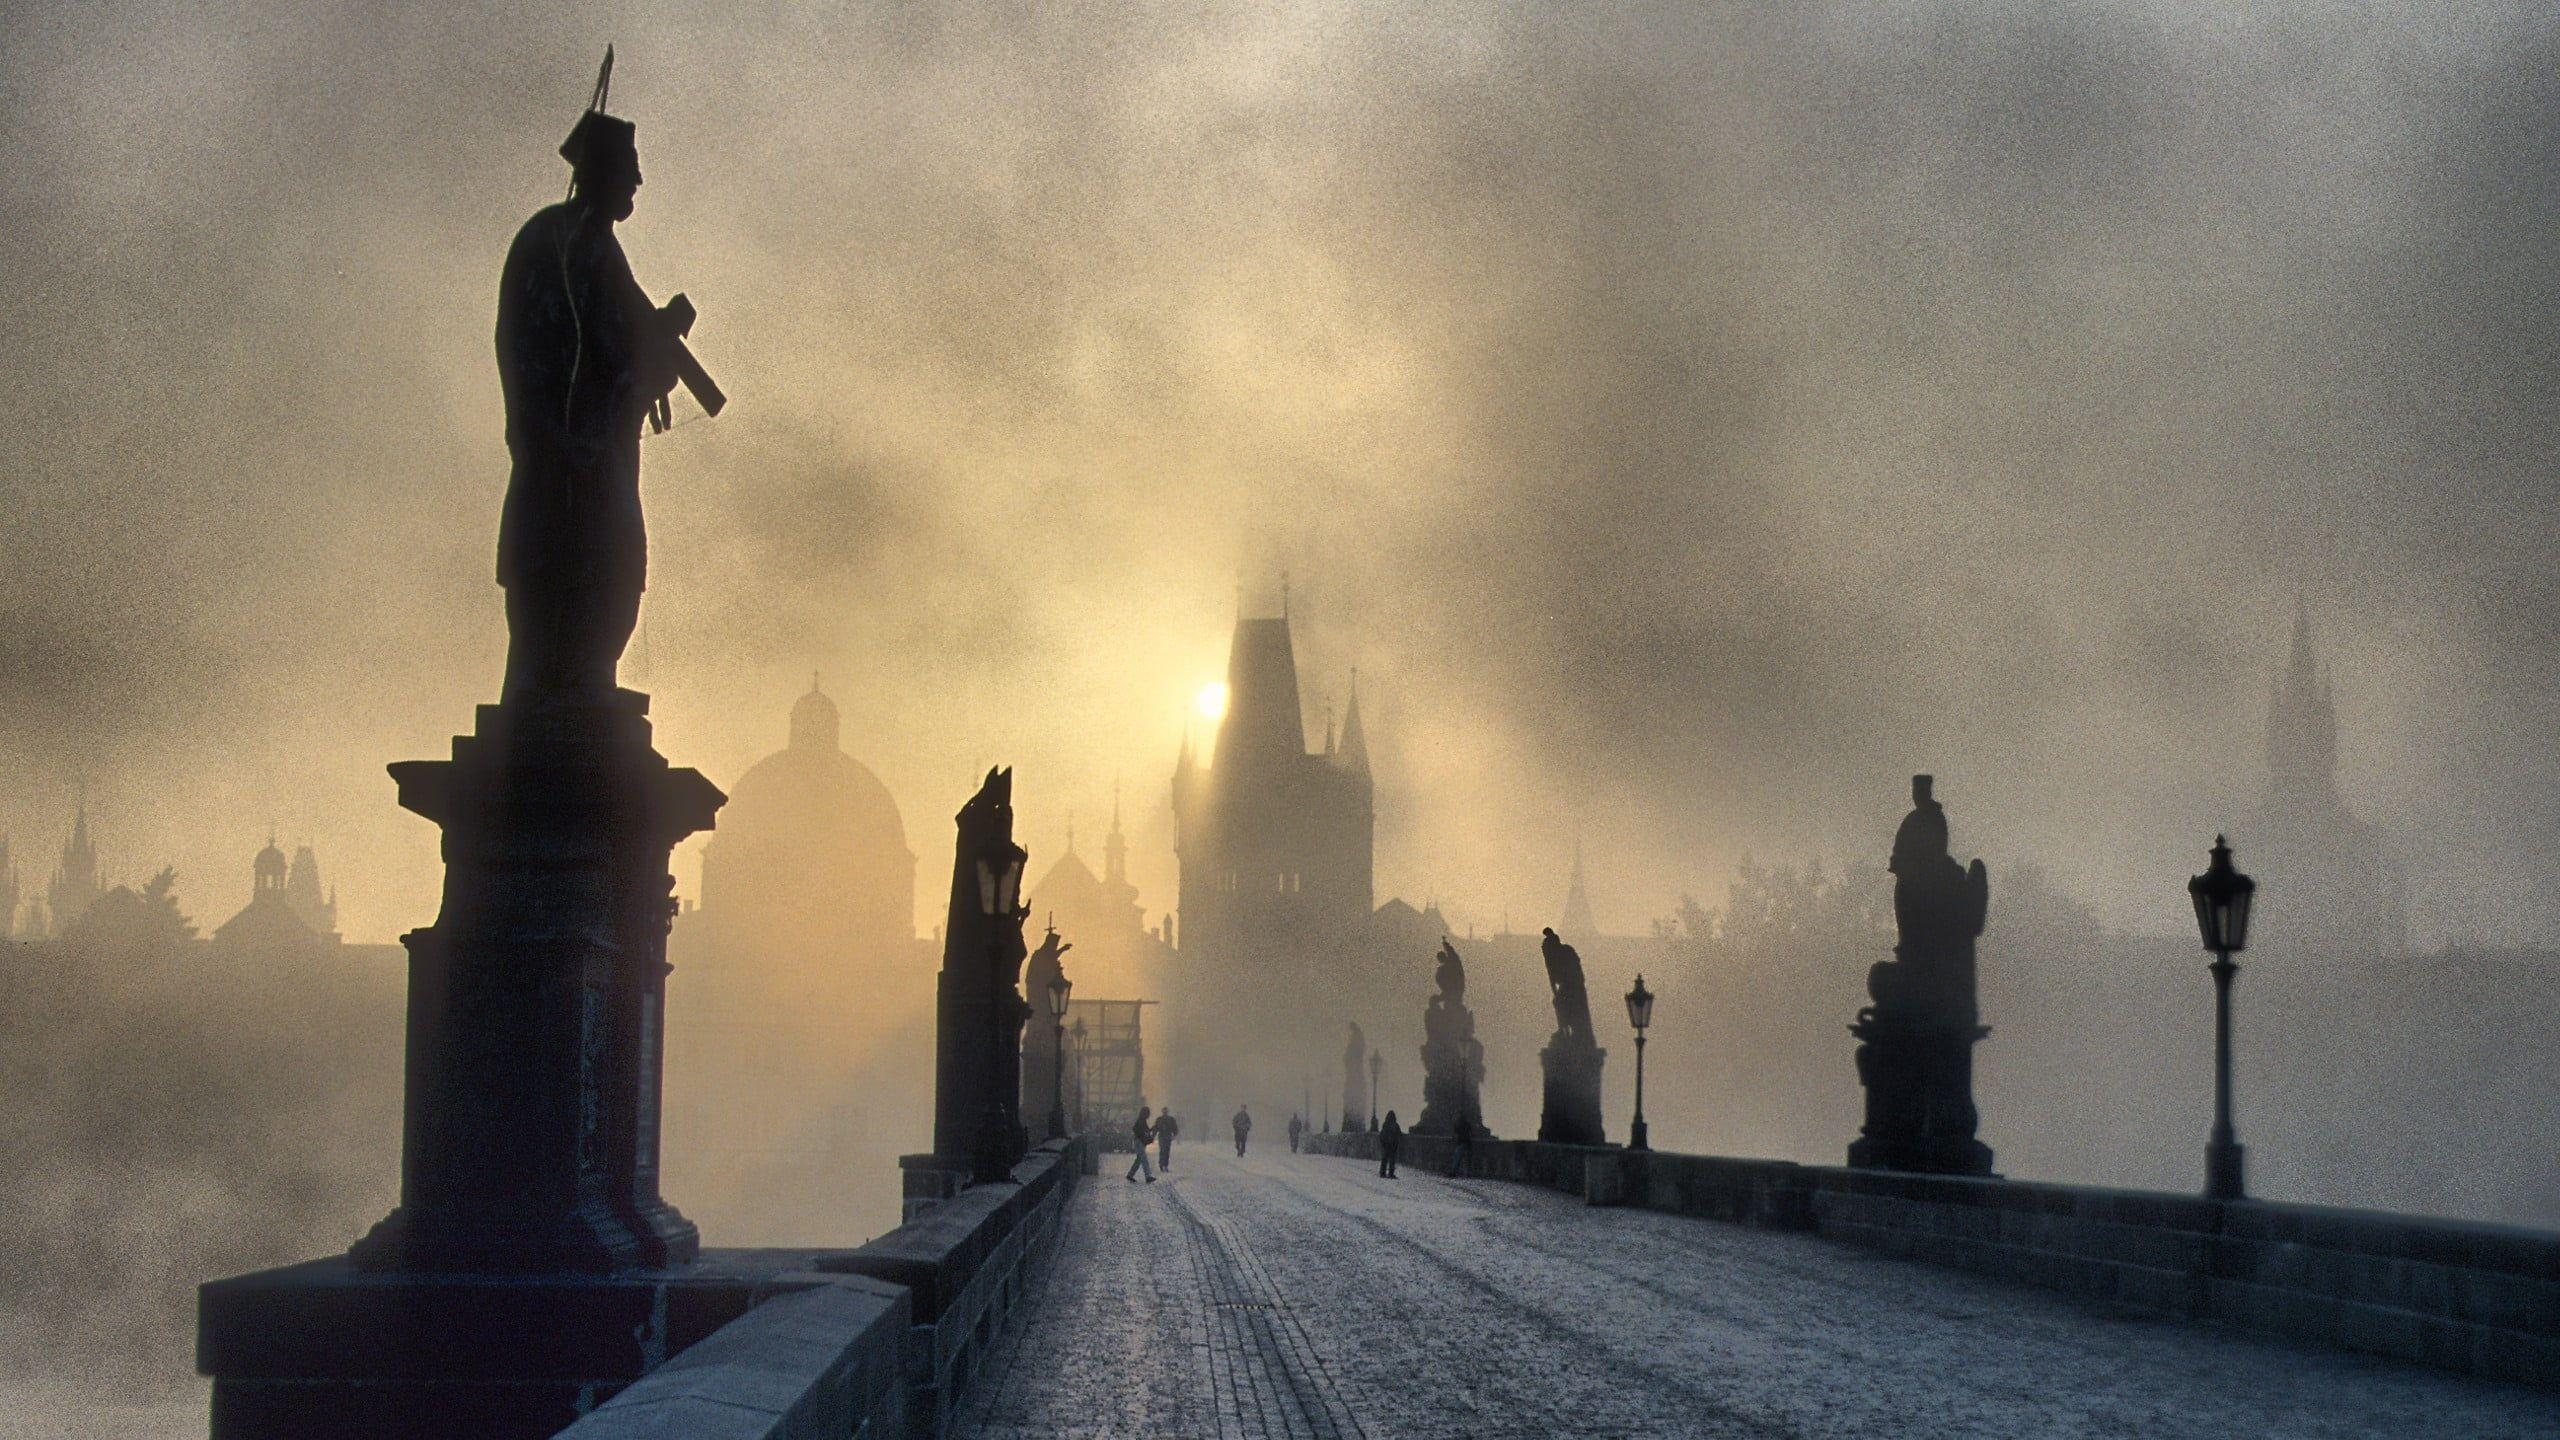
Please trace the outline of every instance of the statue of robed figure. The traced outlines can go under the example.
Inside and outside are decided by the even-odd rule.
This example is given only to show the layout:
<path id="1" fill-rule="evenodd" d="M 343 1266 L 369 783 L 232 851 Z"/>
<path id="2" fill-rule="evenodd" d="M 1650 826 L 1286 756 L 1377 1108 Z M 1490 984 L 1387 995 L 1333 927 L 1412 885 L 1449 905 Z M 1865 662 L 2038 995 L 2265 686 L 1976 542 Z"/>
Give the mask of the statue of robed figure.
<path id="1" fill-rule="evenodd" d="M 632 214 L 642 180 L 633 122 L 603 111 L 612 66 L 609 50 L 591 105 L 559 149 L 573 171 L 569 197 L 536 213 L 518 232 L 502 269 L 495 339 L 512 467 L 500 527 L 496 577 L 506 592 L 510 642 L 504 694 L 508 700 L 564 691 L 607 692 L 636 622 L 646 574 L 646 539 L 639 493 L 640 443 L 644 422 L 665 428 L 672 389 L 683 381 L 710 414 L 725 401 L 682 343 L 695 313 L 684 295 L 655 306 L 637 283 L 613 229 Z"/>
<path id="2" fill-rule="evenodd" d="M 1596 1045 L 1583 966 L 1578 953 L 1550 928 L 1542 932 L 1542 951 L 1557 1028 L 1540 1055 L 1544 1072 L 1544 1100 L 1538 1139 L 1556 1143 L 1596 1146 L 1605 1143 L 1601 1106 L 1601 1080 L 1606 1051 Z"/>
<path id="3" fill-rule="evenodd" d="M 1899 936 L 1893 959 L 1871 965 L 1867 984 L 1873 1003 L 1861 1009 L 1850 1031 L 1860 1040 L 1855 1061 L 1866 1095 L 1865 1122 L 1847 1157 L 1853 1167 L 1985 1176 L 1992 1172 L 1993 1152 L 1977 1138 L 1978 1116 L 1972 1092 L 1972 1051 L 1990 1031 L 1979 1024 L 1976 982 L 1976 942 L 1985 925 L 1989 887 L 1981 859 L 1963 867 L 1951 857 L 1947 819 L 1927 774 L 1912 777 L 1913 808 L 1898 827 L 1888 867 L 1895 876 L 1894 908 Z"/>
<path id="4" fill-rule="evenodd" d="M 1427 1002 L 1424 1020 L 1426 1037 L 1421 1053 L 1424 1069 L 1424 1109 L 1411 1134 L 1453 1135 L 1462 1120 L 1471 1136 L 1483 1134 L 1479 1088 L 1484 1076 L 1481 1044 L 1476 1040 L 1474 1015 L 1464 1002 L 1466 980 L 1462 958 L 1445 936 L 1435 971 L 1436 990 Z"/>

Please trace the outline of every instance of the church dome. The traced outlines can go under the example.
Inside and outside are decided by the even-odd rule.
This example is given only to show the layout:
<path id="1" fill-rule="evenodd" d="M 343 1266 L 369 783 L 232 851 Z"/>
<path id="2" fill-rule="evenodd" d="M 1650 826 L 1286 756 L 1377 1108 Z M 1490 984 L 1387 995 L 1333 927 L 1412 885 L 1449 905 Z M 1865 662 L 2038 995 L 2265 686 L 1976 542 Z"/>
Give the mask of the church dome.
<path id="1" fill-rule="evenodd" d="M 754 928 L 799 932 L 814 943 L 822 936 L 913 936 L 915 863 L 896 802 L 876 773 L 840 749 L 838 707 L 814 685 L 792 707 L 789 745 L 750 766 L 732 786 L 704 852 L 701 904 L 705 911 Z"/>

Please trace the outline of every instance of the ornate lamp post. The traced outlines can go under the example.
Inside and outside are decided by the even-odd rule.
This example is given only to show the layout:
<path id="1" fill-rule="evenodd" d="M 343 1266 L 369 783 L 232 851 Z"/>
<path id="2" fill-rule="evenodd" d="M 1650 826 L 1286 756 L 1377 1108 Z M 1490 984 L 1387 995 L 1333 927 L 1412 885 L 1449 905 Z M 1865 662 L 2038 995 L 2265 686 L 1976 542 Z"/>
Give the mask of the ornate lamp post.
<path id="1" fill-rule="evenodd" d="M 996 1082 L 987 1101 L 973 1153 L 973 1181 L 984 1183 L 1008 1180 L 1022 1141 L 1018 1114 L 1020 1025 L 1029 1012 L 1016 993 L 1013 972 L 1020 962 L 1020 924 L 1028 911 L 1018 906 L 1020 880 L 1027 854 L 1007 837 L 999 848 L 981 852 L 975 864 L 980 913 L 985 918 L 990 979 L 1002 979 L 988 1012 L 994 1024 L 989 1055 Z"/>
<path id="2" fill-rule="evenodd" d="M 1047 999 L 1054 1026 L 1052 1107 L 1049 1119 L 1049 1138 L 1064 1138 L 1068 1132 L 1063 1084 L 1066 1031 L 1065 1024 L 1072 984 L 1062 973 L 1046 985 Z"/>
<path id="3" fill-rule="evenodd" d="M 1369 1063 L 1371 1079 L 1369 1099 L 1370 1103 L 1369 1131 L 1373 1133 L 1379 1129 L 1379 1087 L 1383 1066 L 1383 1057 L 1380 1051 L 1373 1049 Z"/>
<path id="4" fill-rule="evenodd" d="M 1645 1042 L 1655 996 L 1645 986 L 1639 973 L 1633 987 L 1625 997 L 1628 1018 L 1635 1031 L 1636 1059 L 1635 1106 L 1627 1149 L 1634 1151 L 1649 1150 L 1647 1128 L 1642 1109 Z"/>
<path id="5" fill-rule="evenodd" d="M 2218 957 L 2209 968 L 2216 984 L 2216 1109 L 2208 1150 L 2206 1197 L 2223 1201 L 2244 1198 L 2244 1150 L 2237 1140 L 2232 1120 L 2232 1086 L 2230 989 L 2237 968 L 2230 956 L 2244 949 L 2255 881 L 2233 867 L 2228 842 L 2218 834 L 2207 872 L 2190 878 L 2189 888 L 2204 948 Z"/>
<path id="6" fill-rule="evenodd" d="M 1086 1047 L 1087 1029 L 1085 1021 L 1080 1016 L 1069 1029 L 1077 1062 L 1075 1069 L 1078 1077 L 1078 1087 L 1075 1093 L 1074 1126 L 1079 1133 L 1087 1128 L 1086 1101 L 1087 1076 L 1086 1063 Z"/>

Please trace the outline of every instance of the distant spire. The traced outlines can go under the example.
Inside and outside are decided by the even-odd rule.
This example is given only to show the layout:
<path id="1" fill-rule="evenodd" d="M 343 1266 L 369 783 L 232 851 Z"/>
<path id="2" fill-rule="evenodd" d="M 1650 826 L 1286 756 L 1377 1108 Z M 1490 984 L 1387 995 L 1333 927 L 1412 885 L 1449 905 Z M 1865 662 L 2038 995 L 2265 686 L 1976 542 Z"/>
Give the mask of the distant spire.
<path id="1" fill-rule="evenodd" d="M 1066 823 L 1064 853 L 1071 856 L 1075 853 L 1075 823 L 1072 811 L 1070 811 Z"/>
<path id="2" fill-rule="evenodd" d="M 1587 894 L 1582 839 L 1577 827 L 1568 891 L 1559 928 L 1561 933 L 1578 938 L 1598 934 L 1597 926 Z"/>
<path id="3" fill-rule="evenodd" d="M 1365 773 L 1369 767 L 1369 759 L 1359 707 L 1357 685 L 1358 675 L 1356 666 L 1351 672 L 1349 695 L 1344 714 L 1339 742 L 1336 752 L 1338 761 L 1346 767 Z"/>
<path id="4" fill-rule="evenodd" d="M 1115 886 L 1125 884 L 1126 841 L 1122 831 L 1119 781 L 1115 777 L 1111 828 L 1106 838 L 1106 864 L 1105 879 Z"/>

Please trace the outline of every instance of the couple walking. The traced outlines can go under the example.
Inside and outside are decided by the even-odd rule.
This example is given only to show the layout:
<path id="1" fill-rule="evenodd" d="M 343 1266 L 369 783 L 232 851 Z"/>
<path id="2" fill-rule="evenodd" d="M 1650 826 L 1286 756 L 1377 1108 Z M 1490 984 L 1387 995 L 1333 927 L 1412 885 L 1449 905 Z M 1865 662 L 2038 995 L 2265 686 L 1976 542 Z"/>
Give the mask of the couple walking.
<path id="1" fill-rule="evenodd" d="M 1169 1170 L 1172 1145 L 1179 1132 L 1179 1123 L 1169 1108 L 1162 1116 L 1153 1116 L 1150 1107 L 1142 1106 L 1133 1124 L 1135 1157 L 1126 1176 L 1127 1181 L 1136 1182 L 1143 1173 L 1146 1183 L 1155 1183 L 1155 1169 Z M 1148 1153 L 1151 1142 L 1156 1148 L 1156 1164 L 1150 1167 Z"/>

